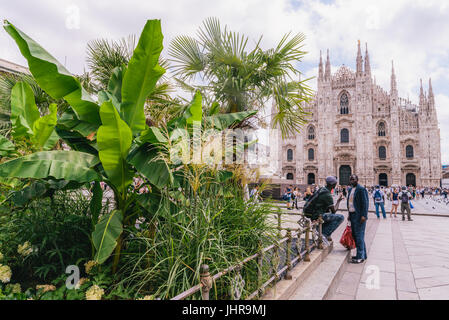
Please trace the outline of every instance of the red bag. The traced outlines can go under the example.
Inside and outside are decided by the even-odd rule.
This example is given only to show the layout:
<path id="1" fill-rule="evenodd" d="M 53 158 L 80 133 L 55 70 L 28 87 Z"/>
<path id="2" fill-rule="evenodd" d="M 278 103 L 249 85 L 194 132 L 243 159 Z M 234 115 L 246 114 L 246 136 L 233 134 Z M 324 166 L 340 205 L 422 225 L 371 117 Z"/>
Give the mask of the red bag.
<path id="1" fill-rule="evenodd" d="M 348 250 L 353 249 L 356 247 L 354 238 L 353 237 L 351 228 L 349 224 L 348 224 L 344 231 L 342 236 L 340 240 L 340 242 L 344 247 L 348 249 Z"/>

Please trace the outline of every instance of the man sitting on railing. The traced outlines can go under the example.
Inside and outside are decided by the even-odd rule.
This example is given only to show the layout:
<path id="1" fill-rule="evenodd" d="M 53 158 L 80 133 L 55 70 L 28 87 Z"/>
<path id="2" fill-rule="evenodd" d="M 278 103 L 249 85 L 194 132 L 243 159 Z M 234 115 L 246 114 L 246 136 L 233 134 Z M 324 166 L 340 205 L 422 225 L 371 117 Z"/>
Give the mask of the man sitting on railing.
<path id="1" fill-rule="evenodd" d="M 318 219 L 321 216 L 324 221 L 322 227 L 323 241 L 328 245 L 328 241 L 332 241 L 331 235 L 344 220 L 344 216 L 336 213 L 343 198 L 343 194 L 340 194 L 334 207 L 331 191 L 337 186 L 337 179 L 331 175 L 326 178 L 326 187 L 320 188 L 307 202 L 304 206 L 304 215 L 313 221 Z M 330 211 L 332 213 L 326 213 Z"/>

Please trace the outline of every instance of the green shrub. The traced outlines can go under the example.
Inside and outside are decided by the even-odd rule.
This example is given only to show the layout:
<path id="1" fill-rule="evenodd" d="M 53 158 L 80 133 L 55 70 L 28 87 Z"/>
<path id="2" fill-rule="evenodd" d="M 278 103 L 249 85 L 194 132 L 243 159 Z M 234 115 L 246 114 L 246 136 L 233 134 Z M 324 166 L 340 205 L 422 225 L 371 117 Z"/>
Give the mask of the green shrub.
<path id="1" fill-rule="evenodd" d="M 165 195 L 165 203 L 154 218 L 143 223 L 138 230 L 129 230 L 130 236 L 126 239 L 128 244 L 123 256 L 125 264 L 119 272 L 123 280 L 119 283 L 139 294 L 146 295 L 150 294 L 162 299 L 169 299 L 199 283 L 200 265 L 209 264 L 211 275 L 221 271 L 256 253 L 262 246 L 266 246 L 275 234 L 275 227 L 268 223 L 269 205 L 243 201 L 243 189 L 235 182 L 221 183 L 211 177 L 207 178 L 202 177 L 201 187 L 195 192 L 189 183 L 182 189 L 184 193 L 174 206 L 174 194 Z M 243 293 L 243 297 L 257 289 L 257 264 L 254 260 L 249 268 L 245 267 L 241 272 L 246 284 Z M 225 275 L 211 292 L 211 298 L 230 299 L 230 280 L 235 274 Z M 190 299 L 199 299 L 198 294 Z"/>
<path id="2" fill-rule="evenodd" d="M 44 282 L 54 278 L 65 272 L 66 267 L 73 264 L 78 265 L 84 260 L 89 260 L 92 253 L 90 235 L 92 227 L 90 218 L 88 214 L 89 202 L 79 191 L 75 192 L 57 192 L 52 200 L 48 198 L 33 201 L 28 207 L 20 210 L 16 209 L 10 212 L 6 210 L 0 211 L 0 249 L 12 270 L 14 281 L 26 286 Z"/>

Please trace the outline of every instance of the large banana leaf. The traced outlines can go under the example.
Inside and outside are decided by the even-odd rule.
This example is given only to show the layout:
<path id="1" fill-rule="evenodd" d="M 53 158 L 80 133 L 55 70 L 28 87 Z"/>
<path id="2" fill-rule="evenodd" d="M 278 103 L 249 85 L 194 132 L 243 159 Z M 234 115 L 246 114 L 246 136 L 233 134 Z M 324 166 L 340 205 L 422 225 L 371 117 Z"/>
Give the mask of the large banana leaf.
<path id="1" fill-rule="evenodd" d="M 7 155 L 15 150 L 15 147 L 13 143 L 5 137 L 2 135 L 0 135 L 0 156 L 7 156 Z"/>
<path id="2" fill-rule="evenodd" d="M 146 130 L 145 130 L 138 139 L 135 139 L 140 143 L 148 142 L 154 145 L 168 144 L 168 140 L 167 138 L 159 128 L 151 126 Z"/>
<path id="3" fill-rule="evenodd" d="M 40 114 L 38 109 L 35 103 L 35 99 L 34 94 L 31 87 L 28 83 L 22 81 L 15 84 L 11 91 L 11 115 L 10 119 L 14 130 L 14 136 L 16 137 L 21 136 L 25 134 L 33 135 L 33 125 L 36 120 L 40 118 Z"/>
<path id="4" fill-rule="evenodd" d="M 149 143 L 145 143 L 130 152 L 127 161 L 135 167 L 137 171 L 147 178 L 153 185 L 160 189 L 167 186 L 173 185 L 173 176 L 169 167 L 167 163 L 161 158 L 159 153 L 159 149 Z"/>
<path id="5" fill-rule="evenodd" d="M 84 121 L 78 119 L 75 113 L 71 107 L 68 107 L 60 117 L 59 117 L 57 126 L 61 129 L 68 131 L 76 132 L 80 134 L 81 136 L 86 137 L 90 135 L 93 132 L 97 131 L 98 127 L 98 124 L 94 124 Z"/>
<path id="6" fill-rule="evenodd" d="M 200 92 L 201 91 L 196 91 L 196 92 L 192 101 L 190 105 L 187 109 L 184 115 L 187 124 L 192 124 L 195 122 L 200 122 L 201 124 L 202 118 L 202 96 Z"/>
<path id="7" fill-rule="evenodd" d="M 98 130 L 97 135 L 97 141 L 99 153 L 99 157 L 110 182 L 122 193 L 126 192 L 126 188 L 131 184 L 133 175 L 130 165 L 125 161 L 132 143 L 132 131 L 124 121 L 120 117 L 116 109 L 110 101 L 103 103 L 100 109 L 102 124 Z"/>
<path id="8" fill-rule="evenodd" d="M 110 213 L 102 217 L 101 219 L 95 227 L 95 229 L 92 234 L 92 239 L 94 246 L 96 250 L 95 259 L 101 265 L 110 256 L 117 244 L 117 240 L 123 230 L 122 221 L 122 214 L 120 210 L 115 210 Z"/>
<path id="9" fill-rule="evenodd" d="M 82 184 L 73 181 L 59 180 L 50 180 L 46 181 L 42 180 L 37 180 L 19 191 L 14 191 L 11 196 L 11 200 L 12 200 L 15 206 L 23 206 L 32 201 L 38 198 L 42 198 L 49 197 L 53 196 L 57 190 L 67 190 L 76 189 L 80 188 Z"/>
<path id="10" fill-rule="evenodd" d="M 165 73 L 165 69 L 158 64 L 159 57 L 163 47 L 162 43 L 163 39 L 160 20 L 148 20 L 143 30 L 136 48 L 133 55 L 128 64 L 128 69 L 124 76 L 122 86 L 122 101 L 121 110 L 123 118 L 128 124 L 134 134 L 144 130 L 145 128 L 145 122 L 144 105 L 147 98 L 151 93 L 160 77 Z"/>
<path id="11" fill-rule="evenodd" d="M 90 141 L 84 136 L 76 132 L 69 131 L 57 126 L 55 130 L 58 136 L 62 139 L 74 150 L 91 154 L 98 157 L 98 147 L 95 141 Z"/>
<path id="12" fill-rule="evenodd" d="M 99 163 L 98 158 L 90 154 L 74 151 L 44 151 L 32 154 L 0 164 L 0 177 L 30 178 L 37 179 L 50 178 L 61 179 L 83 183 L 101 179 L 100 175 L 92 168 Z"/>
<path id="13" fill-rule="evenodd" d="M 80 119 L 98 125 L 100 124 L 99 107 L 92 99 L 82 87 L 79 81 L 60 63 L 36 42 L 9 22 L 5 20 L 4 28 L 16 42 L 22 54 L 28 62 L 30 71 L 41 88 L 52 97 L 56 99 L 64 98 L 72 107 Z"/>
<path id="14" fill-rule="evenodd" d="M 57 123 L 57 105 L 52 103 L 49 107 L 50 113 L 36 120 L 33 125 L 33 137 L 32 139 L 35 144 L 44 150 L 48 150 L 52 149 L 55 145 L 59 138 L 55 131 L 55 127 Z"/>
<path id="15" fill-rule="evenodd" d="M 123 79 L 126 72 L 127 68 L 124 64 L 123 66 L 117 67 L 113 69 L 111 77 L 108 84 L 108 91 L 115 97 L 118 102 L 122 102 L 122 93 L 121 95 L 122 85 Z"/>
<path id="16" fill-rule="evenodd" d="M 202 122 L 203 117 L 202 110 L 202 96 L 199 90 L 196 91 L 194 96 L 188 107 L 185 110 L 182 116 L 174 119 L 168 122 L 167 126 L 170 132 L 177 128 L 186 128 L 189 124 L 191 128 L 191 125 L 195 122 Z"/>

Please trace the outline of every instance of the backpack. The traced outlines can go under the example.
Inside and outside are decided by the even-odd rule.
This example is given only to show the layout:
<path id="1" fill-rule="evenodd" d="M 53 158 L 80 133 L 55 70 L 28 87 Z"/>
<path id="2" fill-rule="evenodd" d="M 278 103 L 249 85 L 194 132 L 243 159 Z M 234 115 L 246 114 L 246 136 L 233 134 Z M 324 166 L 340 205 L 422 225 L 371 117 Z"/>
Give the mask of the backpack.
<path id="1" fill-rule="evenodd" d="M 316 203 L 319 195 L 323 194 L 330 191 L 327 188 L 323 187 L 313 193 L 309 198 L 304 205 L 303 210 L 304 215 L 312 220 L 316 220 L 319 216 L 319 214 L 316 210 Z"/>
<path id="2" fill-rule="evenodd" d="M 381 195 L 380 190 L 376 190 L 374 194 L 374 198 L 376 202 L 381 202 L 382 198 Z"/>
<path id="3" fill-rule="evenodd" d="M 404 203 L 408 203 L 409 199 L 408 194 L 407 196 L 407 192 L 402 192 L 401 197 L 401 202 Z"/>

